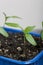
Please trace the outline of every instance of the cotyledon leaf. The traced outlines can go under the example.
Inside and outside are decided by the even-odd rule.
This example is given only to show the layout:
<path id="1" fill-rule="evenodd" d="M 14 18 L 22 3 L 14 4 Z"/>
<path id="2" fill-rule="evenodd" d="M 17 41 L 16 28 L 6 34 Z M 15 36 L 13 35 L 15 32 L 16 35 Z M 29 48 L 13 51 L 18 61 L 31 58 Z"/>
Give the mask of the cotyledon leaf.
<path id="1" fill-rule="evenodd" d="M 10 23 L 6 22 L 5 24 L 12 27 L 19 27 L 20 28 L 19 24 L 15 23 Z"/>
<path id="2" fill-rule="evenodd" d="M 21 19 L 21 17 L 17 16 L 7 16 L 5 12 L 3 12 L 4 16 L 7 18 L 17 18 Z"/>
<path id="3" fill-rule="evenodd" d="M 3 27 L 0 27 L 0 34 L 1 34 L 6 37 L 10 36 L 8 34 Z"/>
<path id="4" fill-rule="evenodd" d="M 29 26 L 25 28 L 24 32 L 27 33 L 32 31 L 35 27 L 36 26 Z"/>
<path id="5" fill-rule="evenodd" d="M 6 19 L 11 18 L 16 18 L 21 19 L 21 17 L 17 16 L 5 16 L 8 18 Z"/>
<path id="6" fill-rule="evenodd" d="M 34 46 L 38 45 L 37 44 L 35 40 L 34 39 L 31 34 L 25 34 L 25 36 L 28 42 L 30 42 L 30 44 L 32 44 Z"/>

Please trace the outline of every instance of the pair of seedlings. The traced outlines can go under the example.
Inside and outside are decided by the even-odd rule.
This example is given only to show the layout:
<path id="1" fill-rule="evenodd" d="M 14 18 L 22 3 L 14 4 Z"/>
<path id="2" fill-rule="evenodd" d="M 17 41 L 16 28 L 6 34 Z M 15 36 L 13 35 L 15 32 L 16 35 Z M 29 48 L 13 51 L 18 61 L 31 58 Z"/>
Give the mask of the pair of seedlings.
<path id="1" fill-rule="evenodd" d="M 33 44 L 31 45 L 36 46 L 38 44 L 36 42 L 30 33 L 31 32 L 32 32 L 35 27 L 36 26 L 27 26 L 24 30 L 19 24 L 15 23 L 6 22 L 7 20 L 7 19 L 11 18 L 15 18 L 22 19 L 20 17 L 16 16 L 7 16 L 5 15 L 7 14 L 3 13 L 5 17 L 5 24 L 12 27 L 14 27 L 18 28 L 16 27 L 20 28 L 21 28 L 21 29 L 24 34 L 24 45 L 25 43 L 25 37 L 27 41 L 31 43 L 29 44 Z M 6 37 L 8 37 L 9 36 L 7 32 L 5 31 L 3 27 L 0 27 L 0 34 L 1 34 Z M 42 41 L 43 39 L 43 23 L 42 21 L 42 25 L 41 36 Z"/>

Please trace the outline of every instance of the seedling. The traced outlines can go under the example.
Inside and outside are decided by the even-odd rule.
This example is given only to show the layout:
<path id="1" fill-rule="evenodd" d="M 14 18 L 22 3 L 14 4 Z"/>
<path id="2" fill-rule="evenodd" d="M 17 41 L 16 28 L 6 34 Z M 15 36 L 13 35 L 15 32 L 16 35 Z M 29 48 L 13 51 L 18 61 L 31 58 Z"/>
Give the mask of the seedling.
<path id="1" fill-rule="evenodd" d="M 25 41 L 25 37 L 26 39 L 26 40 L 32 44 L 32 45 L 36 46 L 37 44 L 34 39 L 30 33 L 31 31 L 32 33 L 32 29 L 33 30 L 35 26 L 29 26 L 24 29 L 18 24 L 16 23 L 10 23 L 6 22 L 5 24 L 12 27 L 16 27 L 17 29 L 17 27 L 21 28 L 24 34 L 24 43 Z"/>
<path id="2" fill-rule="evenodd" d="M 6 30 L 2 27 L 0 27 L 0 34 L 1 34 L 6 37 L 10 36 L 8 35 L 7 31 L 4 31 Z M 3 13 L 5 17 L 5 22 L 6 22 L 8 18 L 19 18 L 20 20 L 20 17 L 16 16 L 6 16 L 6 15 L 3 11 Z M 5 24 L 4 22 L 4 24 L 3 27 Z"/>
<path id="3" fill-rule="evenodd" d="M 35 26 L 27 26 L 24 30 L 19 24 L 15 23 L 6 22 L 8 18 L 17 18 L 22 19 L 20 17 L 16 16 L 7 16 L 5 15 L 7 14 L 3 13 L 5 17 L 5 24 L 9 26 L 19 28 L 17 27 L 21 28 L 22 32 L 23 30 L 24 36 L 24 45 L 25 43 L 25 37 L 26 39 L 26 40 L 32 44 L 34 46 L 38 45 L 37 44 L 34 39 L 30 33 L 31 31 L 32 33 L 32 29 L 33 30 Z"/>
<path id="4" fill-rule="evenodd" d="M 3 13 L 5 17 L 5 22 L 10 18 L 16 18 L 21 19 L 21 17 L 15 16 L 6 16 L 6 15 L 3 11 Z"/>
<path id="5" fill-rule="evenodd" d="M 42 27 L 41 36 L 42 41 L 43 39 L 43 21 L 42 23 Z"/>
<path id="6" fill-rule="evenodd" d="M 1 34 L 6 37 L 8 37 L 9 36 L 7 32 L 8 31 L 4 31 L 6 30 L 2 27 L 0 27 L 0 34 Z M 6 16 L 6 15 L 3 11 L 3 13 L 5 17 L 5 22 L 6 22 L 8 18 L 19 18 L 20 20 L 20 17 L 16 16 Z M 4 24 L 5 26 L 5 23 Z"/>
<path id="7" fill-rule="evenodd" d="M 6 37 L 10 36 L 8 34 L 3 27 L 0 27 L 0 34 L 1 34 Z"/>

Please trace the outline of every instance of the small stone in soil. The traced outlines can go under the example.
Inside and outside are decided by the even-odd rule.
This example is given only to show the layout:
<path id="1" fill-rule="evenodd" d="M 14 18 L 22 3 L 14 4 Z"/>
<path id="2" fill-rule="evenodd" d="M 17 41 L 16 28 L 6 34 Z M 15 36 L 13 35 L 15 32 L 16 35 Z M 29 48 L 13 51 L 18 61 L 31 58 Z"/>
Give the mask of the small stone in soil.
<path id="1" fill-rule="evenodd" d="M 4 53 L 6 53 L 10 50 L 6 49 L 5 48 Z"/>
<path id="2" fill-rule="evenodd" d="M 33 55 L 36 55 L 36 52 L 33 52 Z"/>
<path id="3" fill-rule="evenodd" d="M 14 58 L 17 56 L 15 53 Z"/>
<path id="4" fill-rule="evenodd" d="M 18 52 L 19 51 L 22 51 L 22 48 L 21 47 L 17 47 Z"/>
<path id="5" fill-rule="evenodd" d="M 25 44 L 21 43 L 22 46 Z"/>
<path id="6" fill-rule="evenodd" d="M 2 49 L 0 49 L 0 52 L 2 52 Z"/>
<path id="7" fill-rule="evenodd" d="M 12 58 L 12 54 L 11 54 L 9 55 L 7 56 L 11 58 Z"/>
<path id="8" fill-rule="evenodd" d="M 38 54 L 38 49 L 37 52 Z"/>
<path id="9" fill-rule="evenodd" d="M 24 54 L 19 55 L 22 57 L 26 57 L 26 55 Z"/>
<path id="10" fill-rule="evenodd" d="M 33 55 L 29 53 L 28 55 L 29 57 Z"/>
<path id="11" fill-rule="evenodd" d="M 6 38 L 6 43 L 8 41 Z"/>
<path id="12" fill-rule="evenodd" d="M 22 38 L 18 38 L 18 40 L 22 40 Z"/>
<path id="13" fill-rule="evenodd" d="M 17 43 L 17 40 L 14 39 L 14 42 Z"/>
<path id="14" fill-rule="evenodd" d="M 3 55 L 2 49 L 0 49 L 0 55 Z"/>
<path id="15" fill-rule="evenodd" d="M 30 49 L 28 52 L 31 53 Z"/>
<path id="16" fill-rule="evenodd" d="M 22 61 L 26 60 L 26 55 L 25 54 L 21 54 L 18 59 L 20 60 L 21 58 Z"/>
<path id="17" fill-rule="evenodd" d="M 43 40 L 42 43 L 43 45 Z"/>
<path id="18" fill-rule="evenodd" d="M 9 43 L 7 42 L 8 40 L 6 38 L 5 44 Z"/>
<path id="19" fill-rule="evenodd" d="M 17 38 L 17 35 L 15 35 L 15 38 Z"/>

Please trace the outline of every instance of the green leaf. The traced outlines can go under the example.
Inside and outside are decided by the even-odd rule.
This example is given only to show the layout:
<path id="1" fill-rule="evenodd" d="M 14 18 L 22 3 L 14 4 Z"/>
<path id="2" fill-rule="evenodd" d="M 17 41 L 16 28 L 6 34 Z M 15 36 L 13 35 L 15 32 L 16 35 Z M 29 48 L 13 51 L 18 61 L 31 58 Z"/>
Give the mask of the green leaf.
<path id="1" fill-rule="evenodd" d="M 43 29 L 41 32 L 41 38 L 43 41 Z"/>
<path id="2" fill-rule="evenodd" d="M 3 13 L 6 18 L 17 18 L 21 19 L 21 17 L 17 16 L 6 16 L 6 13 L 4 11 Z"/>
<path id="3" fill-rule="evenodd" d="M 6 22 L 5 24 L 12 27 L 19 27 L 20 28 L 19 24 L 14 23 L 10 23 Z"/>
<path id="4" fill-rule="evenodd" d="M 36 26 L 29 26 L 25 28 L 24 32 L 27 33 L 32 31 L 35 27 Z"/>
<path id="5" fill-rule="evenodd" d="M 34 46 L 38 45 L 37 44 L 31 34 L 25 34 L 25 36 L 28 42 Z"/>
<path id="6" fill-rule="evenodd" d="M 11 18 L 16 18 L 21 19 L 21 17 L 15 16 L 5 16 L 8 18 L 6 19 Z"/>
<path id="7" fill-rule="evenodd" d="M 8 37 L 9 36 L 7 32 L 5 31 L 3 27 L 0 27 L 0 34 L 1 34 L 6 37 Z"/>

